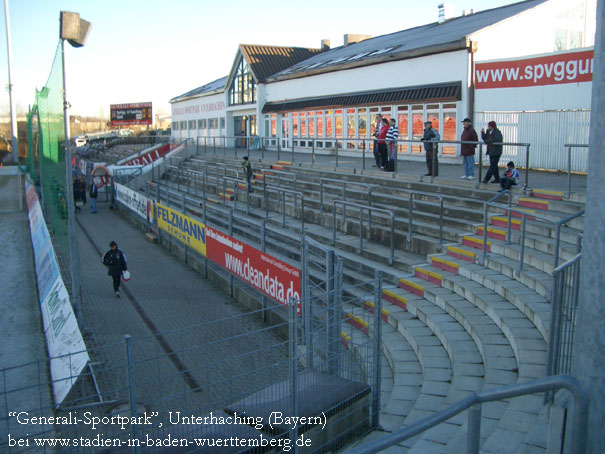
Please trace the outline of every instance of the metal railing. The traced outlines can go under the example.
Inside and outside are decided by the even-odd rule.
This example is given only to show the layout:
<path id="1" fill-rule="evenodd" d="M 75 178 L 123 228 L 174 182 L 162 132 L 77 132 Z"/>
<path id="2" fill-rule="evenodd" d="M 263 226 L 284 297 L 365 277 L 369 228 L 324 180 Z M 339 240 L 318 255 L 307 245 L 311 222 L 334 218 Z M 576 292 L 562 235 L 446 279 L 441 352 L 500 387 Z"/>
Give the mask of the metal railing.
<path id="1" fill-rule="evenodd" d="M 250 194 L 248 190 L 248 186 L 247 181 L 235 178 L 225 176 L 222 178 L 223 184 L 222 186 L 223 190 L 223 206 L 226 206 L 227 191 L 227 181 L 233 183 L 234 201 L 234 208 L 237 209 L 238 198 L 239 190 L 242 189 L 241 185 L 243 185 L 243 188 L 247 195 L 246 202 L 246 213 L 249 214 L 250 212 Z"/>
<path id="2" fill-rule="evenodd" d="M 547 375 L 567 374 L 571 373 L 573 343 L 576 325 L 576 313 L 579 300 L 580 283 L 581 253 L 578 253 L 575 257 L 553 270 L 554 283 L 553 287 L 552 312 L 549 335 L 547 365 Z M 552 400 L 552 395 L 546 395 L 546 401 Z"/>
<path id="3" fill-rule="evenodd" d="M 439 245 L 438 250 L 442 252 L 443 246 L 443 196 L 429 193 L 416 191 L 411 191 L 409 197 L 409 209 L 408 232 L 408 242 L 411 243 L 413 236 L 413 221 L 414 205 L 413 201 L 416 196 L 420 196 L 433 198 L 439 200 L 439 207 L 440 205 L 439 214 Z"/>
<path id="4" fill-rule="evenodd" d="M 345 451 L 345 454 L 373 454 L 386 449 L 425 431 L 447 420 L 468 409 L 468 420 L 466 454 L 478 454 L 480 445 L 481 413 L 481 404 L 526 395 L 557 390 L 563 388 L 568 390 L 573 396 L 575 401 L 572 428 L 571 451 L 575 454 L 585 454 L 587 449 L 587 436 L 589 401 L 588 393 L 582 385 L 576 378 L 564 375 L 541 378 L 527 382 L 489 389 L 474 393 L 464 399 L 445 408 L 434 415 L 428 416 L 409 426 L 355 448 Z"/>
<path id="5" fill-rule="evenodd" d="M 304 233 L 305 220 L 304 203 L 305 198 L 302 192 L 291 190 L 270 185 L 265 185 L 264 191 L 265 218 L 269 219 L 269 207 L 268 198 L 269 192 L 277 192 L 282 202 L 282 228 L 286 228 L 286 199 L 285 195 L 288 194 L 294 196 L 294 210 L 296 213 L 298 196 L 301 200 L 301 228 Z"/>
<path id="6" fill-rule="evenodd" d="M 221 136 L 207 137 L 199 136 L 197 140 L 197 151 L 201 147 L 200 143 L 203 142 L 203 149 L 206 154 L 211 147 L 215 156 L 217 148 L 222 149 L 225 156 L 230 141 L 245 140 L 247 144 L 252 143 L 258 143 L 259 147 L 254 149 L 259 149 L 264 160 L 266 148 L 277 149 L 277 159 L 281 160 L 281 153 L 290 153 L 290 161 L 294 162 L 296 150 L 305 150 L 306 154 L 310 152 L 312 165 L 316 163 L 316 150 L 324 150 L 330 152 L 335 157 L 335 167 L 339 166 L 340 156 L 344 153 L 352 153 L 361 152 L 362 161 L 361 169 L 366 170 L 366 152 L 371 151 L 377 139 L 372 137 L 363 138 L 355 137 L 337 137 L 325 138 L 303 137 L 269 137 L 247 136 Z M 478 146 L 478 162 L 479 166 L 477 182 L 481 183 L 483 160 L 483 147 L 487 145 L 481 141 L 435 140 L 427 141 L 414 138 L 410 139 L 399 139 L 395 141 L 384 141 L 389 145 L 395 144 L 397 149 L 395 156 L 393 174 L 397 173 L 399 156 L 410 156 L 414 155 L 421 156 L 425 154 L 422 145 L 428 142 L 435 144 L 440 144 L 444 147 L 453 146 L 464 144 L 474 145 Z M 531 143 L 502 142 L 492 144 L 509 147 L 517 147 L 525 150 L 525 164 L 516 163 L 518 168 L 525 168 L 525 180 L 522 188 L 525 193 L 529 187 L 530 151 Z M 418 153 L 410 152 L 403 152 L 399 150 L 400 146 L 407 144 L 419 144 L 422 150 Z M 432 168 L 434 168 L 439 155 L 446 156 L 442 150 L 433 154 Z M 238 147 L 233 147 L 236 158 L 238 154 Z M 430 175 L 430 182 L 434 182 L 434 176 Z M 345 143 L 352 147 L 344 148 Z M 264 145 L 270 143 L 269 148 Z M 251 148 L 247 146 L 249 152 Z M 455 152 L 452 156 L 457 156 Z"/>
<path id="7" fill-rule="evenodd" d="M 289 172 L 287 171 L 270 169 L 263 172 L 263 182 L 266 184 L 267 179 L 277 179 L 277 184 L 280 188 L 282 184 L 282 180 L 293 185 L 295 191 L 297 188 L 297 174 L 293 172 Z"/>
<path id="8" fill-rule="evenodd" d="M 343 205 L 343 225 L 346 218 L 346 206 L 357 208 L 360 212 L 359 219 L 359 249 L 356 253 L 361 254 L 363 251 L 363 239 L 364 211 L 368 211 L 368 232 L 371 232 L 372 224 L 372 212 L 379 212 L 387 214 L 390 216 L 391 225 L 390 238 L 390 252 L 389 265 L 394 264 L 394 235 L 395 237 L 394 227 L 395 223 L 394 218 L 394 213 L 389 210 L 354 203 L 341 200 L 333 200 L 333 222 L 332 243 L 333 247 L 336 243 L 336 218 L 337 214 L 336 209 L 337 205 Z"/>
<path id="9" fill-rule="evenodd" d="M 554 227 L 555 231 L 555 242 L 553 248 L 553 268 L 557 268 L 559 260 L 561 243 L 561 228 L 570 221 L 581 216 L 585 213 L 584 209 L 556 222 L 540 216 L 534 213 L 528 213 L 521 209 L 512 208 L 512 194 L 508 189 L 493 196 L 484 203 L 483 232 L 482 259 L 482 266 L 485 266 L 487 256 L 488 238 L 488 206 L 501 208 L 500 204 L 495 203 L 495 200 L 504 195 L 508 195 L 508 215 L 507 230 L 505 240 L 507 245 L 511 245 L 512 229 L 512 213 L 518 213 L 521 217 L 520 236 L 520 245 L 519 266 L 517 270 L 517 274 L 522 272 L 524 264 L 526 229 L 527 218 L 537 219 Z M 578 237 L 578 252 L 580 241 Z"/>
<path id="10" fill-rule="evenodd" d="M 557 268 L 559 264 L 559 251 L 561 231 L 561 227 L 568 222 L 585 214 L 585 209 L 582 209 L 575 213 L 555 223 L 556 227 L 555 246 L 553 264 L 553 268 Z"/>
<path id="11" fill-rule="evenodd" d="M 567 168 L 568 178 L 568 186 L 567 197 L 569 198 L 571 195 L 571 170 L 572 166 L 571 159 L 571 155 L 572 149 L 577 148 L 584 148 L 588 149 L 589 148 L 589 144 L 566 144 L 563 146 L 567 148 L 567 164 L 568 170 Z"/>
<path id="12" fill-rule="evenodd" d="M 346 201 L 347 187 L 354 186 L 362 187 L 367 189 L 368 193 L 368 205 L 371 206 L 372 204 L 371 199 L 371 195 L 372 189 L 375 185 L 360 182 L 356 182 L 347 180 L 343 180 L 328 178 L 320 178 L 320 219 L 323 215 L 324 207 L 324 191 L 325 183 L 330 183 L 334 184 L 341 185 L 342 196 L 342 200 Z"/>

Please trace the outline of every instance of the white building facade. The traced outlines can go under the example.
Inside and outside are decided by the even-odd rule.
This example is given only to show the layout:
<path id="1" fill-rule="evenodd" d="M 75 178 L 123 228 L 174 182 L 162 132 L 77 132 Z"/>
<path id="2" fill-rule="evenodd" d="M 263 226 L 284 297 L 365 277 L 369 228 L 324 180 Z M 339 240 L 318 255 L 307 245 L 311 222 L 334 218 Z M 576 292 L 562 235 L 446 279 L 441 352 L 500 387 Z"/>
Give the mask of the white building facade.
<path id="1" fill-rule="evenodd" d="M 594 39 L 596 0 L 529 0 L 523 2 L 369 39 L 328 50 L 241 45 L 222 92 L 203 96 L 218 105 L 221 96 L 224 108 L 212 112 L 223 115 L 224 128 L 216 131 L 230 137 L 259 136 L 261 146 L 301 151 L 334 152 L 357 155 L 364 149 L 371 153 L 376 113 L 396 118 L 402 141 L 421 138 L 424 120 L 431 120 L 444 140 L 459 140 L 462 118 L 472 117 L 478 131 L 491 119 L 497 122 L 506 142 L 531 143 L 530 167 L 556 170 L 567 170 L 565 143 L 588 143 L 592 70 L 592 47 Z M 182 97 L 172 99 L 173 122 L 178 122 L 180 129 L 172 129 L 176 137 L 208 136 L 208 130 L 195 123 L 209 112 L 194 108 L 202 102 Z M 418 142 L 401 142 L 398 148 L 399 159 L 422 159 L 424 151 Z M 522 166 L 526 164 L 524 147 L 506 146 L 504 159 L 512 159 Z M 459 159 L 459 146 L 447 145 L 439 148 L 443 158 L 456 163 Z M 580 152 L 574 154 L 573 171 L 585 171 L 585 159 Z M 234 139 L 227 145 L 236 147 L 240 142 Z"/>

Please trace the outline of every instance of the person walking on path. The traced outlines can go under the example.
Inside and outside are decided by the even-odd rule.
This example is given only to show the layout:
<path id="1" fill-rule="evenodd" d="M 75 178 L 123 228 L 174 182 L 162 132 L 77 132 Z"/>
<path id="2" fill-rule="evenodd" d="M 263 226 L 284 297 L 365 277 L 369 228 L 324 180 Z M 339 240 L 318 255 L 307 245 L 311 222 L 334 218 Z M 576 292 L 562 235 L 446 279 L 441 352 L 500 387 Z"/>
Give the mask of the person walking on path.
<path id="1" fill-rule="evenodd" d="M 493 184 L 500 183 L 500 178 L 498 168 L 499 160 L 502 154 L 502 147 L 503 137 L 494 120 L 488 123 L 488 128 L 487 133 L 484 128 L 481 131 L 483 141 L 487 144 L 487 154 L 490 159 L 490 166 L 482 182 L 485 184 L 489 182 L 490 178 L 494 176 Z"/>
<path id="2" fill-rule="evenodd" d="M 97 209 L 96 205 L 98 194 L 98 189 L 93 178 L 93 181 L 91 181 L 89 192 L 89 196 L 91 201 L 91 210 L 92 214 L 97 213 Z"/>
<path id="3" fill-rule="evenodd" d="M 387 135 L 389 128 L 389 123 L 387 119 L 383 117 L 381 121 L 381 126 L 380 131 L 378 137 L 378 145 L 380 161 L 380 170 L 384 171 L 387 166 L 388 168 L 388 156 L 386 140 Z"/>
<path id="4" fill-rule="evenodd" d="M 426 162 L 428 173 L 424 176 L 438 176 L 439 173 L 438 168 L 438 145 L 431 140 L 440 140 L 440 136 L 438 132 L 432 128 L 432 122 L 427 120 L 424 124 L 425 129 L 421 140 L 424 142 L 424 147 L 426 154 Z"/>
<path id="5" fill-rule="evenodd" d="M 397 142 L 399 134 L 399 131 L 394 118 L 391 118 L 389 122 L 390 126 L 388 130 L 386 138 L 388 147 L 388 164 L 385 170 L 392 172 L 395 170 L 395 166 L 397 153 Z"/>
<path id="6" fill-rule="evenodd" d="M 500 188 L 499 192 L 510 189 L 514 185 L 518 185 L 519 181 L 519 173 L 515 166 L 513 161 L 507 162 L 507 170 L 500 180 L 501 190 Z"/>
<path id="7" fill-rule="evenodd" d="M 463 160 L 464 175 L 459 178 L 463 179 L 467 179 L 471 180 L 474 179 L 475 157 L 474 159 L 475 154 L 476 144 L 461 144 L 461 153 Z M 462 121 L 463 125 L 463 130 L 461 134 L 461 141 L 466 142 L 478 142 L 478 137 L 477 133 L 473 127 L 471 119 L 467 117 Z"/>
<path id="8" fill-rule="evenodd" d="M 127 270 L 127 264 L 125 254 L 119 249 L 117 244 L 115 241 L 111 241 L 109 245 L 110 249 L 104 254 L 102 261 L 104 265 L 108 267 L 108 274 L 113 278 L 113 287 L 117 298 L 121 297 L 119 291 L 122 273 Z"/>
<path id="9" fill-rule="evenodd" d="M 374 132 L 373 134 L 376 139 L 373 144 L 373 152 L 375 159 L 375 163 L 376 161 L 375 167 L 380 168 L 380 157 L 378 141 L 378 136 L 379 136 L 382 124 L 382 114 L 376 114 L 376 123 L 374 128 Z"/>
<path id="10" fill-rule="evenodd" d="M 247 189 L 248 193 L 249 193 L 253 192 L 251 180 L 253 174 L 250 161 L 249 160 L 248 156 L 244 156 L 241 165 L 245 174 L 247 183 Z"/>

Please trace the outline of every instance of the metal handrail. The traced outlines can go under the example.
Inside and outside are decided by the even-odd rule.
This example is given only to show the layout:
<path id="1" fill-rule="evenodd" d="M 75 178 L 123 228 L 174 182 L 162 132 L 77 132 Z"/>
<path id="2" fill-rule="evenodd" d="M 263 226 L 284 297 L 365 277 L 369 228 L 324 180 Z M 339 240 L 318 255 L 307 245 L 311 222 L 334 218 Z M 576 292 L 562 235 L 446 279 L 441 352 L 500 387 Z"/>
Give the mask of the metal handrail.
<path id="1" fill-rule="evenodd" d="M 207 140 L 212 139 L 214 151 L 216 155 L 216 139 L 222 139 L 224 143 L 228 139 L 258 139 L 260 142 L 260 146 L 264 159 L 265 141 L 277 141 L 278 161 L 283 147 L 280 144 L 282 140 L 293 141 L 305 141 L 311 143 L 312 164 L 315 165 L 315 156 L 316 142 L 335 142 L 336 146 L 331 148 L 335 153 L 336 167 L 338 167 L 339 159 L 339 143 L 346 142 L 361 143 L 361 147 L 357 146 L 355 149 L 361 148 L 362 154 L 362 170 L 366 168 L 365 161 L 367 148 L 366 143 L 370 145 L 379 140 L 374 137 L 327 137 L 323 138 L 307 137 L 284 137 L 278 136 L 272 137 L 250 136 L 217 136 L 209 137 L 199 136 L 196 140 L 204 139 L 205 153 L 207 152 Z M 478 182 L 481 182 L 481 172 L 482 166 L 483 148 L 486 144 L 482 141 L 437 140 L 431 140 L 430 142 L 447 145 L 453 145 L 464 144 L 477 145 L 479 148 L 479 169 Z M 526 173 L 523 188 L 523 192 L 527 191 L 529 182 L 529 177 L 530 143 L 502 142 L 492 144 L 495 145 L 522 147 L 526 149 L 526 160 L 525 167 Z M 400 138 L 395 141 L 387 141 L 385 138 L 385 142 L 399 144 L 412 144 L 416 143 L 422 145 L 425 141 L 418 139 L 404 139 Z M 294 161 L 295 147 L 292 145 L 291 153 L 292 161 Z M 397 173 L 397 157 L 395 160 L 395 169 L 393 173 Z M 433 177 L 432 175 L 429 182 L 433 183 Z M 237 158 L 237 147 L 234 152 Z"/>
<path id="2" fill-rule="evenodd" d="M 323 215 L 324 205 L 323 203 L 324 199 L 324 183 L 337 183 L 342 185 L 342 197 L 346 202 L 346 190 L 347 186 L 359 186 L 368 189 L 368 205 L 371 206 L 371 196 L 372 188 L 376 186 L 368 183 L 357 182 L 339 179 L 325 178 L 320 178 L 320 220 Z"/>
<path id="3" fill-rule="evenodd" d="M 297 188 L 297 174 L 293 172 L 284 171 L 280 170 L 268 169 L 263 172 L 263 181 L 266 181 L 267 177 L 277 176 L 277 183 L 280 188 L 281 186 L 281 176 L 289 176 L 293 178 L 289 182 L 293 183 L 295 191 Z"/>
<path id="4" fill-rule="evenodd" d="M 575 400 L 572 431 L 571 450 L 574 454 L 585 454 L 587 447 L 587 437 L 589 402 L 588 394 L 584 386 L 574 377 L 566 375 L 561 375 L 542 378 L 527 382 L 488 389 L 479 392 L 475 392 L 466 398 L 448 406 L 434 415 L 428 416 L 413 424 L 395 432 L 346 451 L 345 454 L 373 454 L 399 443 L 425 431 L 453 417 L 469 408 L 467 435 L 467 454 L 479 454 L 481 418 L 481 404 L 525 395 L 557 390 L 563 388 L 567 389 L 573 396 Z"/>
<path id="5" fill-rule="evenodd" d="M 368 212 L 368 228 L 371 233 L 372 218 L 371 220 L 372 212 L 382 212 L 390 215 L 391 221 L 391 237 L 390 246 L 391 252 L 389 261 L 389 265 L 394 264 L 394 213 L 390 210 L 348 202 L 343 200 L 333 200 L 333 229 L 332 246 L 334 246 L 336 242 L 336 205 L 343 205 L 343 219 L 346 218 L 346 205 L 360 209 L 359 224 L 359 230 L 360 246 L 358 252 L 360 255 L 363 251 L 363 213 L 366 209 Z"/>
<path id="6" fill-rule="evenodd" d="M 222 180 L 223 182 L 223 206 L 226 207 L 226 182 L 229 181 L 233 183 L 234 191 L 234 208 L 237 209 L 237 205 L 239 189 L 239 185 L 242 184 L 248 189 L 248 185 L 246 180 L 243 180 L 226 176 L 223 176 Z M 250 209 L 250 195 L 246 190 L 247 194 L 247 201 L 246 205 L 247 207 L 246 211 L 249 215 Z"/>
<path id="7" fill-rule="evenodd" d="M 589 148 L 589 144 L 564 144 L 564 147 L 566 147 L 568 156 L 567 157 L 567 161 L 568 171 L 567 169 L 568 177 L 568 186 L 567 197 L 569 198 L 571 195 L 571 152 L 573 148 Z"/>
<path id="8" fill-rule="evenodd" d="M 187 192 L 189 192 L 189 181 L 194 179 L 195 183 L 194 185 L 195 191 L 195 195 L 199 194 L 198 193 L 198 189 L 199 181 L 198 175 L 202 177 L 202 191 L 203 199 L 206 200 L 206 189 L 207 181 L 206 174 L 203 172 L 191 169 L 186 169 L 188 187 Z M 194 175 L 195 177 L 191 179 L 191 175 Z"/>
<path id="9" fill-rule="evenodd" d="M 500 205 L 493 202 L 504 195 L 508 195 L 508 229 L 506 237 L 506 244 L 510 244 L 511 231 L 512 209 L 512 192 L 509 190 L 505 190 L 498 193 L 493 196 L 484 203 L 483 230 L 483 237 L 482 260 L 482 266 L 485 266 L 485 263 L 487 255 L 487 242 L 488 222 L 487 224 L 488 216 L 488 206 L 500 207 Z M 523 224 L 525 219 L 523 218 Z"/>
<path id="10" fill-rule="evenodd" d="M 556 223 L 556 236 L 554 256 L 553 264 L 553 268 L 558 268 L 559 256 L 560 234 L 561 228 L 563 225 L 572 220 L 585 214 L 585 209 L 582 209 L 575 213 L 576 214 L 571 215 L 566 218 L 561 220 Z"/>
<path id="11" fill-rule="evenodd" d="M 413 214 L 414 210 L 413 205 L 413 200 L 415 196 L 422 195 L 422 196 L 434 198 L 439 200 L 440 208 L 439 214 L 440 218 L 439 227 L 439 246 L 438 250 L 442 252 L 443 246 L 443 202 L 444 204 L 443 196 L 438 194 L 433 194 L 425 192 L 415 191 L 411 191 L 409 197 L 409 206 L 408 237 L 408 243 L 412 244 L 411 243 L 413 235 Z"/>
<path id="12" fill-rule="evenodd" d="M 294 208 L 296 211 L 298 198 L 300 195 L 301 201 L 301 227 L 304 232 L 304 224 L 305 220 L 304 211 L 304 195 L 302 192 L 286 189 L 280 187 L 269 185 L 264 185 L 264 192 L 265 216 L 267 220 L 269 216 L 268 193 L 272 191 L 279 193 L 282 200 L 282 228 L 285 228 L 286 223 L 285 194 L 289 194 L 294 195 Z"/>
<path id="13" fill-rule="evenodd" d="M 554 279 L 553 294 L 551 306 L 552 313 L 549 334 L 547 365 L 546 374 L 550 376 L 559 370 L 559 355 L 558 353 L 561 341 L 562 310 L 563 298 L 565 294 L 571 297 L 571 301 L 568 308 L 575 312 L 579 294 L 580 268 L 578 267 L 574 269 L 573 284 L 570 292 L 565 292 L 565 278 L 561 279 L 561 274 L 580 261 L 583 254 L 579 253 L 568 261 L 554 269 L 552 273 Z M 548 392 L 545 398 L 546 403 L 553 398 Z M 573 330 L 573 323 L 569 328 Z M 569 334 L 568 329 L 565 334 Z M 571 337 L 573 340 L 573 331 Z"/>

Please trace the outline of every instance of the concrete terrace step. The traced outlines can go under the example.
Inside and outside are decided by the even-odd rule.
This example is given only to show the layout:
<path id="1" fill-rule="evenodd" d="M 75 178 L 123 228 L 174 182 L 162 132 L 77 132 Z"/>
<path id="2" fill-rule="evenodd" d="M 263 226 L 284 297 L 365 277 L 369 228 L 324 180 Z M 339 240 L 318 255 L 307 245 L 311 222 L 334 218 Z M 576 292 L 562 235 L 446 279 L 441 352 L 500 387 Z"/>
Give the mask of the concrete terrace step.
<path id="1" fill-rule="evenodd" d="M 509 374 L 509 381 L 517 375 L 520 382 L 543 376 L 545 369 L 546 345 L 534 328 L 533 333 L 523 321 L 528 322 L 522 314 L 511 308 L 510 304 L 500 305 L 495 300 L 489 302 L 489 309 L 486 313 L 476 305 L 467 300 L 468 294 L 463 298 L 450 292 L 443 292 L 458 276 L 442 269 L 428 266 L 418 268 L 420 278 L 403 279 L 405 289 L 413 292 L 406 295 L 408 308 L 412 308 L 416 301 L 431 301 L 454 318 L 472 335 L 474 341 L 479 347 L 485 362 L 485 381 L 491 386 L 498 386 L 506 383 L 501 381 Z M 534 396 L 530 396 L 515 402 L 500 415 L 491 414 L 501 421 L 497 427 L 506 427 L 514 421 L 521 409 L 525 419 L 537 419 L 542 407 L 542 401 Z M 463 445 L 464 438 L 458 433 L 448 445 L 453 453 Z M 473 285 L 469 282 L 463 283 L 457 282 L 459 288 L 472 289 Z M 435 283 L 427 282 L 428 277 L 433 280 L 441 277 L 443 288 Z M 449 268 L 455 268 L 455 264 L 446 258 Z M 492 373 L 490 369 L 490 359 L 495 368 Z M 489 433 L 489 428 L 481 432 L 484 436 Z M 422 292 L 423 298 L 417 295 Z M 477 286 L 477 292 L 482 288 Z M 493 321 L 488 321 L 487 316 Z"/>
<path id="2" fill-rule="evenodd" d="M 556 238 L 556 228 L 554 224 L 538 220 L 526 220 L 526 232 L 552 238 Z M 582 232 L 582 228 L 577 228 L 562 226 L 560 230 L 560 239 L 565 242 L 573 244 L 577 242 L 577 236 Z M 494 215 L 490 217 L 490 223 L 492 227 L 507 231 L 508 227 L 508 217 L 503 215 Z M 521 230 L 522 224 L 522 220 L 511 216 L 511 230 L 517 231 Z M 583 218 L 580 219 L 583 223 Z"/>
<path id="3" fill-rule="evenodd" d="M 393 376 L 391 389 L 388 382 L 383 379 L 382 384 L 386 384 L 387 388 L 382 390 L 381 396 L 389 399 L 381 403 L 382 410 L 380 426 L 385 430 L 394 431 L 401 427 L 407 415 L 413 407 L 420 394 L 420 386 L 423 381 L 422 369 L 417 356 L 412 348 L 405 338 L 390 325 L 382 323 L 383 354 L 387 361 L 387 365 L 392 371 Z M 364 331 L 349 315 L 351 323 L 343 323 L 343 329 L 353 340 L 358 339 L 358 344 L 366 344 L 368 339 L 373 338 L 373 330 Z M 354 316 L 357 320 L 362 322 L 368 319 L 370 313 L 358 307 L 343 305 L 343 312 Z M 367 349 L 363 354 L 372 354 Z"/>
<path id="4" fill-rule="evenodd" d="M 495 270 L 491 270 L 448 254 L 444 259 L 453 266 L 458 265 L 457 275 L 442 270 L 441 275 L 445 277 L 442 284 L 472 302 L 476 302 L 488 315 L 495 315 L 494 309 L 504 308 L 511 309 L 511 304 L 526 318 L 529 325 L 539 331 L 540 337 L 544 340 L 548 338 L 548 332 L 550 325 L 551 307 L 545 298 L 521 283 L 510 279 Z M 494 301 L 494 308 L 489 307 L 489 301 Z M 486 301 L 483 301 L 482 295 L 486 295 Z M 498 318 L 493 320 L 498 324 Z M 468 280 L 475 281 L 470 284 Z"/>

